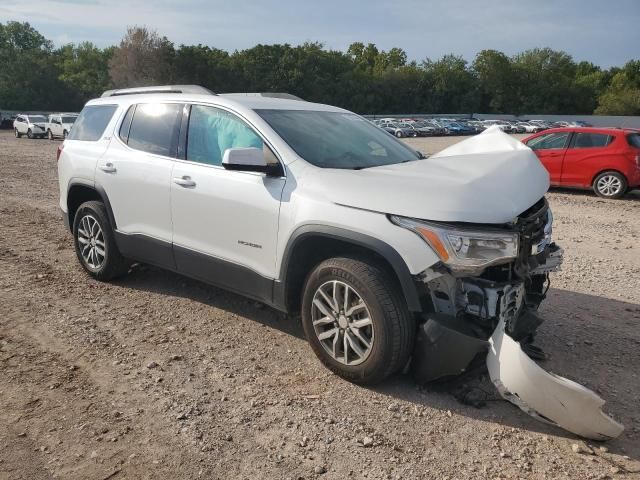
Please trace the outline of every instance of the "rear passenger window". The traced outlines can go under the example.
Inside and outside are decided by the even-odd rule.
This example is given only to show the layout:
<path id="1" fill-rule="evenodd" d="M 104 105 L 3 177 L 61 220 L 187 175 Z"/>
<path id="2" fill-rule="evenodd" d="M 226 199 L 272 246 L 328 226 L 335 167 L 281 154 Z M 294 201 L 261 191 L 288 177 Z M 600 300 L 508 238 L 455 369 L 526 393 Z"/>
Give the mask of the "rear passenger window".
<path id="1" fill-rule="evenodd" d="M 83 108 L 81 113 L 71 129 L 68 138 L 70 140 L 91 141 L 95 141 L 99 140 L 117 108 L 117 105 L 91 105 Z"/>
<path id="2" fill-rule="evenodd" d="M 133 115 L 128 137 L 128 145 L 132 148 L 154 154 L 166 156 L 175 156 L 176 149 L 182 108 L 182 104 L 167 104 L 155 103 L 153 104 L 138 104 Z"/>
<path id="3" fill-rule="evenodd" d="M 223 110 L 213 107 L 194 105 L 191 110 L 188 132 L 186 159 L 192 161 L 212 165 L 221 165 L 225 151 L 230 148 L 243 147 L 253 147 L 263 149 L 262 139 L 238 117 Z"/>
<path id="4" fill-rule="evenodd" d="M 579 132 L 575 134 L 573 142 L 573 148 L 587 148 L 606 147 L 611 141 L 613 138 L 611 135 L 591 133 Z"/>

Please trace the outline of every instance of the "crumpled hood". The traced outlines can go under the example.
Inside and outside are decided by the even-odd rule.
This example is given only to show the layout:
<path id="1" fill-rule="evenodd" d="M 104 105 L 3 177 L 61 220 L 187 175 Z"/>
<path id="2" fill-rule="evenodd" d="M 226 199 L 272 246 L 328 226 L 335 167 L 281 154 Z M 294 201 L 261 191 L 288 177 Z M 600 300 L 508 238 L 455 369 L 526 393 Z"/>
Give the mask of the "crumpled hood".
<path id="1" fill-rule="evenodd" d="M 491 127 L 482 133 L 450 147 L 427 159 L 388 166 L 357 170 L 324 169 L 319 176 L 329 198 L 338 204 L 396 215 L 438 221 L 482 223 L 505 223 L 511 221 L 541 198 L 549 188 L 549 176 L 534 153 L 524 144 L 504 133 L 497 127 Z"/>

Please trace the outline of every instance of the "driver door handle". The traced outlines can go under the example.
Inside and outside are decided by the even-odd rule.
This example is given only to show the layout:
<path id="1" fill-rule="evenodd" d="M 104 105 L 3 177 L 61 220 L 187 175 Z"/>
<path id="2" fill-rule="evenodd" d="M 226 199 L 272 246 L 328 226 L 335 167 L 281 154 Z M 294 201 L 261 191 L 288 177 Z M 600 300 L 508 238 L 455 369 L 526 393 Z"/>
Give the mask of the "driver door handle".
<path id="1" fill-rule="evenodd" d="M 104 165 L 101 165 L 99 168 L 103 171 L 107 173 L 115 173 L 117 170 L 113 163 L 109 162 Z"/>
<path id="2" fill-rule="evenodd" d="M 173 180 L 174 183 L 185 188 L 192 188 L 196 186 L 196 181 L 192 180 L 190 176 L 186 176 L 178 177 L 174 177 Z"/>

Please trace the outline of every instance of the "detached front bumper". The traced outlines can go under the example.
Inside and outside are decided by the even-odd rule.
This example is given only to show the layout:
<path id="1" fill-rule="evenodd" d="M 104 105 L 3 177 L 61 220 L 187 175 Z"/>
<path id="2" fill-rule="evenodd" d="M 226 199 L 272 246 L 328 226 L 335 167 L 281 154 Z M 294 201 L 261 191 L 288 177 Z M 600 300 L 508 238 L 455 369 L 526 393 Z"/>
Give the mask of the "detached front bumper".
<path id="1" fill-rule="evenodd" d="M 570 380 L 547 372 L 540 367 L 523 351 L 523 346 L 528 352 L 536 330 L 543 320 L 535 312 L 545 296 L 548 274 L 559 269 L 562 262 L 563 250 L 554 244 L 543 245 L 541 251 L 537 248 L 531 249 L 531 255 L 521 261 L 520 268 L 526 268 L 527 275 L 518 279 L 504 278 L 505 272 L 498 269 L 490 274 L 484 273 L 482 277 L 469 277 L 457 278 L 442 270 L 429 272 L 422 279 L 427 288 L 428 299 L 436 313 L 427 313 L 418 331 L 412 369 L 415 379 L 421 383 L 461 374 L 479 354 L 484 355 L 491 379 L 502 396 L 535 418 L 558 426 L 578 435 L 595 440 L 604 440 L 618 437 L 625 428 L 600 410 L 606 402 L 593 392 Z"/>
<path id="2" fill-rule="evenodd" d="M 600 410 L 606 402 L 592 391 L 577 383 L 562 377 L 547 372 L 540 367 L 523 352 L 519 343 L 505 333 L 504 321 L 500 323 L 489 340 L 490 347 L 487 359 L 487 365 L 491 379 L 502 397 L 514 404 L 522 410 L 537 419 L 558 426 L 578 435 L 595 440 L 606 440 L 618 437 L 625 428 Z"/>

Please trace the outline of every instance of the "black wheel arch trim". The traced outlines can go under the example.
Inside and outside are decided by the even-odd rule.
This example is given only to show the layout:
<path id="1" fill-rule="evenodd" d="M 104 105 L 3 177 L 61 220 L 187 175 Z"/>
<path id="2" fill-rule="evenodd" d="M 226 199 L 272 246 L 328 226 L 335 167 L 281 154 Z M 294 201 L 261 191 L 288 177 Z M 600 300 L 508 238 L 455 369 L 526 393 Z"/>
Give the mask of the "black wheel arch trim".
<path id="1" fill-rule="evenodd" d="M 68 183 L 67 194 L 67 206 L 69 203 L 69 199 L 71 191 L 74 187 L 83 187 L 93 189 L 100 197 L 105 206 L 109 221 L 115 232 L 117 226 L 111 205 L 107 194 L 103 187 L 91 181 L 80 179 L 73 179 Z M 68 210 L 67 213 L 70 229 L 72 232 L 73 226 L 73 219 L 71 219 Z"/>
<path id="2" fill-rule="evenodd" d="M 288 289 L 287 280 L 287 274 L 289 267 L 289 262 L 296 247 L 301 241 L 308 237 L 319 236 L 338 240 L 371 250 L 386 260 L 392 267 L 398 279 L 409 310 L 413 312 L 421 312 L 422 308 L 417 289 L 412 275 L 406 263 L 400 254 L 391 246 L 383 241 L 371 236 L 339 227 L 317 224 L 309 224 L 298 227 L 290 237 L 284 251 L 283 258 L 280 269 L 279 281 L 274 284 L 274 304 L 286 306 L 286 293 Z"/>

